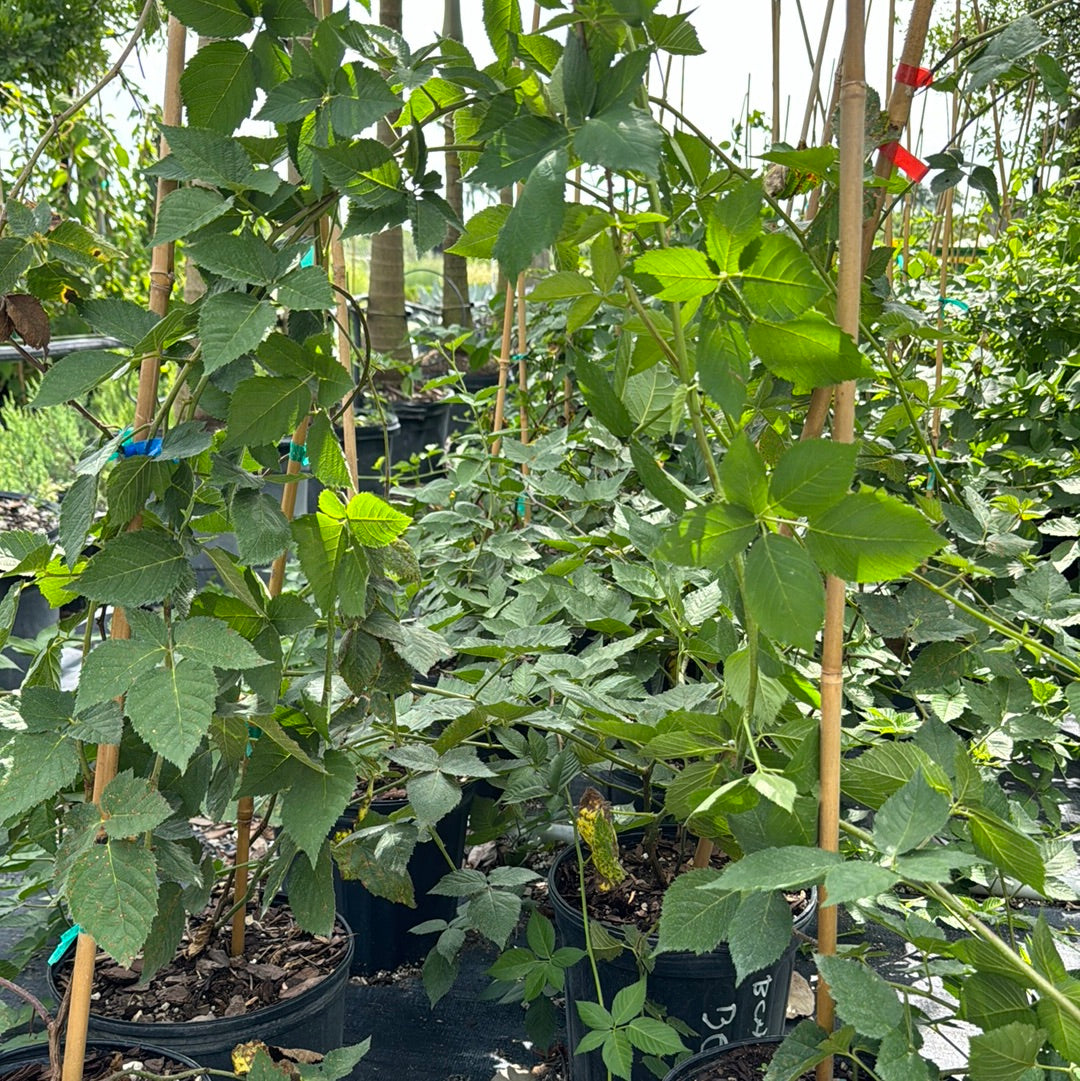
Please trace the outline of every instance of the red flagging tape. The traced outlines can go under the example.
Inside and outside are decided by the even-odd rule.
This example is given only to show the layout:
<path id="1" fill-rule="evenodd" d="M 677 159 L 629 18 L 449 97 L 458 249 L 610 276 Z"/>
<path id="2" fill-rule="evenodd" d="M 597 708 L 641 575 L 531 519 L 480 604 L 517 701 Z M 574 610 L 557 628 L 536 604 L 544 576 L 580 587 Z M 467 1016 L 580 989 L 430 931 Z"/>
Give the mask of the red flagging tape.
<path id="1" fill-rule="evenodd" d="M 886 143 L 879 147 L 881 154 L 907 175 L 913 182 L 918 183 L 922 181 L 929 171 L 929 167 L 894 140 Z"/>
<path id="2" fill-rule="evenodd" d="M 901 63 L 897 66 L 895 77 L 897 82 L 917 88 L 929 86 L 933 81 L 933 74 L 929 69 Z"/>

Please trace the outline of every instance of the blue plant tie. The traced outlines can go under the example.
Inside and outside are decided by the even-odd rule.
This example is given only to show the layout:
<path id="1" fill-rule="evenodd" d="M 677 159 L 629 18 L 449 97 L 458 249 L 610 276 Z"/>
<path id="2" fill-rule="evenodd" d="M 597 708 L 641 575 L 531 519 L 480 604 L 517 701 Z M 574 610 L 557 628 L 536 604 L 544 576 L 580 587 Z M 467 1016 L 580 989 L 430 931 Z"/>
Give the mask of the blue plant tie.
<path id="1" fill-rule="evenodd" d="M 962 301 L 951 298 L 941 297 L 939 300 L 939 305 L 942 309 L 946 306 L 953 306 L 965 312 L 970 310 L 969 305 Z"/>
<path id="2" fill-rule="evenodd" d="M 260 737 L 261 731 L 258 727 L 248 723 L 247 727 L 248 735 L 248 739 L 245 753 L 246 757 L 250 757 L 252 753 L 252 742 Z"/>
<path id="3" fill-rule="evenodd" d="M 162 438 L 155 438 L 151 440 L 129 441 L 124 442 L 121 447 L 124 457 L 146 456 L 153 458 L 160 455 L 162 448 Z"/>
<path id="4" fill-rule="evenodd" d="M 524 517 L 526 510 L 526 499 L 524 495 L 519 495 L 517 499 L 517 503 L 516 508 L 518 517 Z"/>
<path id="5" fill-rule="evenodd" d="M 300 267 L 307 267 L 315 265 L 315 249 L 312 245 L 302 257 L 300 263 Z"/>
<path id="6" fill-rule="evenodd" d="M 523 353 L 515 353 L 511 354 L 511 359 L 515 361 L 519 361 L 524 360 L 529 358 L 529 352 L 525 352 Z"/>
<path id="7" fill-rule="evenodd" d="M 306 449 L 306 444 L 300 444 L 290 441 L 288 457 L 290 461 L 299 463 L 303 467 L 309 467 L 309 462 Z"/>
<path id="8" fill-rule="evenodd" d="M 74 924 L 63 933 L 57 945 L 51 954 L 48 959 L 48 965 L 52 966 L 59 962 L 66 953 L 71 945 L 81 932 L 81 928 L 79 924 Z"/>

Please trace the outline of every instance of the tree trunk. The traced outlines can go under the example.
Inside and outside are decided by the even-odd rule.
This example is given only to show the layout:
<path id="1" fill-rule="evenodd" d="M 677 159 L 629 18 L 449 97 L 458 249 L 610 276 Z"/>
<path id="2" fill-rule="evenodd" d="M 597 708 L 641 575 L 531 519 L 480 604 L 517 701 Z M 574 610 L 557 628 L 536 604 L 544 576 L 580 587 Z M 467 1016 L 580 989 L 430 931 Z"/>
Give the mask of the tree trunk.
<path id="1" fill-rule="evenodd" d="M 412 360 L 405 309 L 403 233 L 400 225 L 372 237 L 368 297 L 368 318 L 372 349 L 400 360 Z M 380 0 L 379 19 L 381 24 L 400 32 L 402 24 L 402 0 Z M 394 142 L 394 133 L 389 123 L 384 120 L 378 125 L 378 139 L 387 144 Z M 397 378 L 378 380 L 384 387 L 398 383 Z"/>
<path id="2" fill-rule="evenodd" d="M 470 305 L 467 261 L 464 257 L 443 251 L 442 261 L 442 303 L 441 322 L 444 327 L 457 326 L 471 328 L 473 324 Z M 445 156 L 446 181 L 445 186 L 447 201 L 459 218 L 463 220 L 463 191 L 459 155 L 450 150 Z M 443 36 L 460 41 L 463 37 L 460 0 L 444 0 Z M 444 242 L 444 249 L 453 245 L 460 236 L 460 231 L 449 225 Z M 452 117 L 448 117 L 444 126 L 447 144 L 455 143 L 455 131 Z"/>

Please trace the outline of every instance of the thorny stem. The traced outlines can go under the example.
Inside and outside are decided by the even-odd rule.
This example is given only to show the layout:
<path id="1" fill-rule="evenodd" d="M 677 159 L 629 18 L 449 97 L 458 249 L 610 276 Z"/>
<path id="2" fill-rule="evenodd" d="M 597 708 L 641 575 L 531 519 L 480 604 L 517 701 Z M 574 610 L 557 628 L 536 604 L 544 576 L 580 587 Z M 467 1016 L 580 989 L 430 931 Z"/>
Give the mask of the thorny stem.
<path id="1" fill-rule="evenodd" d="M 0 976 L 0 987 L 21 998 L 28 1003 L 43 1022 L 47 1028 L 53 1024 L 53 1020 L 39 999 L 31 992 Z"/>

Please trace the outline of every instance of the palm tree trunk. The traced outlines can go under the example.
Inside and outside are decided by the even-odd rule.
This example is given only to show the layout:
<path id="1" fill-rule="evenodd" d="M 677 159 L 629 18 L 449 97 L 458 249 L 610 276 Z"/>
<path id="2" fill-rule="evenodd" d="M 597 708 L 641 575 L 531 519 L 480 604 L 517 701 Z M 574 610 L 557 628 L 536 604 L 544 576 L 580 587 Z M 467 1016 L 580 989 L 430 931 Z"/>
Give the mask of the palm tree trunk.
<path id="1" fill-rule="evenodd" d="M 401 360 L 412 360 L 412 351 L 405 312 L 403 235 L 401 227 L 397 226 L 372 237 L 370 264 L 370 280 L 368 294 L 368 313 L 369 331 L 373 349 Z M 381 24 L 399 32 L 402 25 L 402 0 L 380 0 L 379 19 Z M 389 122 L 382 120 L 378 127 L 378 139 L 387 144 L 394 142 L 394 134 Z M 397 380 L 380 380 L 384 386 Z"/>

